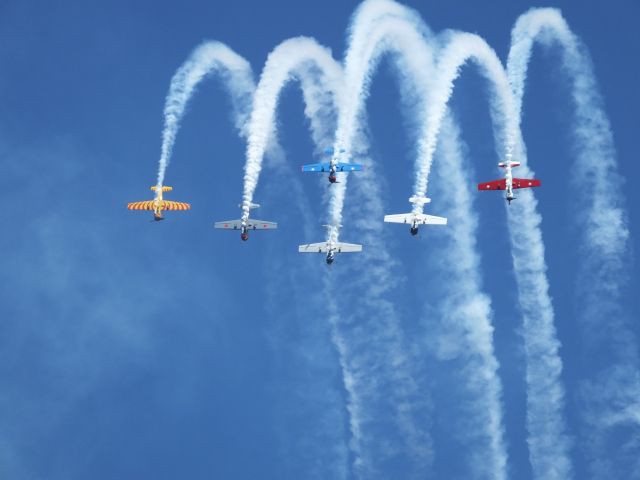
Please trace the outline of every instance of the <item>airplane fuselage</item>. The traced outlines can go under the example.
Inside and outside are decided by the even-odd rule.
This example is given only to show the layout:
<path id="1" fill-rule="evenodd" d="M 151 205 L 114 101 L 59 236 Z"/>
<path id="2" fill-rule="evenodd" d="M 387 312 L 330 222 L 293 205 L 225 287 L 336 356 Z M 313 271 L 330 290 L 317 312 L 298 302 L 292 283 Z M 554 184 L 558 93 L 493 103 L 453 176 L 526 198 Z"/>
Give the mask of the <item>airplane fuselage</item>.
<path id="1" fill-rule="evenodd" d="M 506 194 L 505 198 L 510 206 L 511 201 L 515 199 L 513 192 L 513 186 L 512 167 L 512 163 L 509 159 L 505 164 L 505 174 Z"/>
<path id="2" fill-rule="evenodd" d="M 332 160 L 330 168 L 328 179 L 331 184 L 336 183 L 337 183 L 336 168 Z"/>
<path id="3" fill-rule="evenodd" d="M 156 221 L 160 221 L 164 219 L 162 213 L 162 206 L 163 196 L 162 191 L 161 189 L 157 191 L 156 199 L 155 197 L 154 202 L 154 220 Z"/>
<path id="4" fill-rule="evenodd" d="M 326 262 L 329 266 L 330 265 L 334 262 L 335 258 L 335 254 L 333 250 L 329 250 L 328 254 L 327 252 Z"/>

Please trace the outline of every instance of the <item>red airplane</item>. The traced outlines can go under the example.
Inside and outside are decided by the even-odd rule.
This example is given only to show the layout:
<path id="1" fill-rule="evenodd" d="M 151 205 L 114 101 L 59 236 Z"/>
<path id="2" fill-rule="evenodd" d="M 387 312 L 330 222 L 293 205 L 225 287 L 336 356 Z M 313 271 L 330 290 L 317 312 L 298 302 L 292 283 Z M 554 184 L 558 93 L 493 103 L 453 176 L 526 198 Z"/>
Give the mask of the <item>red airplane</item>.
<path id="1" fill-rule="evenodd" d="M 512 178 L 511 169 L 515 167 L 520 166 L 520 162 L 512 162 L 508 156 L 507 162 L 500 162 L 498 166 L 505 169 L 505 178 L 484 183 L 478 183 L 478 191 L 489 190 L 506 190 L 506 199 L 509 204 L 516 198 L 513 193 L 513 189 L 529 188 L 541 186 L 541 181 L 537 179 Z"/>

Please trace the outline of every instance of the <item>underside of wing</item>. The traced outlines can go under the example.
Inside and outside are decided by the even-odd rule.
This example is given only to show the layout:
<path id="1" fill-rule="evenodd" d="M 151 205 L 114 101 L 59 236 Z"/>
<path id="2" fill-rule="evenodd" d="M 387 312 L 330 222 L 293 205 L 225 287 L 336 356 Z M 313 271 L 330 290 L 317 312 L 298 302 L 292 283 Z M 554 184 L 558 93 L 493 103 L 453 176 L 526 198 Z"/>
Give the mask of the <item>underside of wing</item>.
<path id="1" fill-rule="evenodd" d="M 501 180 L 496 180 L 488 182 L 478 184 L 478 190 L 505 190 L 506 188 L 506 180 L 504 179 L 499 179 Z"/>
<path id="2" fill-rule="evenodd" d="M 134 202 L 128 203 L 127 208 L 131 210 L 152 210 L 154 209 L 153 205 L 154 201 L 140 201 L 138 202 Z"/>
<path id="3" fill-rule="evenodd" d="M 384 218 L 384 222 L 391 223 L 412 223 L 414 216 L 413 214 L 394 214 L 390 215 L 386 215 Z"/>
<path id="4" fill-rule="evenodd" d="M 326 242 L 321 243 L 313 243 L 309 244 L 299 245 L 299 253 L 317 253 L 328 252 L 328 247 Z"/>
<path id="5" fill-rule="evenodd" d="M 189 210 L 190 208 L 190 204 L 182 202 L 163 200 L 162 204 L 162 208 L 165 210 L 175 211 L 176 210 Z"/>
<path id="6" fill-rule="evenodd" d="M 277 227 L 277 223 L 273 222 L 259 220 L 253 219 L 248 219 L 247 224 L 248 228 L 256 230 L 261 230 L 276 229 Z"/>
<path id="7" fill-rule="evenodd" d="M 302 171 L 305 172 L 326 172 L 330 170 L 330 163 L 326 162 L 322 163 L 319 163 L 303 165 L 302 167 Z"/>
<path id="8" fill-rule="evenodd" d="M 512 184 L 514 189 L 518 189 L 527 188 L 537 187 L 541 185 L 541 181 L 538 179 L 529 179 L 513 178 Z"/>
<path id="9" fill-rule="evenodd" d="M 227 221 L 215 222 L 214 227 L 214 228 L 221 229 L 237 229 L 241 228 L 242 224 L 243 223 L 239 220 L 231 220 Z"/>
<path id="10" fill-rule="evenodd" d="M 447 225 L 447 219 L 443 217 L 436 216 L 424 214 L 418 214 L 414 216 L 418 222 L 418 223 L 426 225 Z"/>
<path id="11" fill-rule="evenodd" d="M 335 246 L 336 251 L 343 253 L 347 253 L 360 252 L 362 251 L 362 246 L 363 245 L 338 242 Z"/>
<path id="12" fill-rule="evenodd" d="M 362 169 L 362 165 L 361 164 L 351 163 L 344 163 L 340 162 L 336 164 L 336 170 L 340 172 L 359 171 L 363 170 Z"/>

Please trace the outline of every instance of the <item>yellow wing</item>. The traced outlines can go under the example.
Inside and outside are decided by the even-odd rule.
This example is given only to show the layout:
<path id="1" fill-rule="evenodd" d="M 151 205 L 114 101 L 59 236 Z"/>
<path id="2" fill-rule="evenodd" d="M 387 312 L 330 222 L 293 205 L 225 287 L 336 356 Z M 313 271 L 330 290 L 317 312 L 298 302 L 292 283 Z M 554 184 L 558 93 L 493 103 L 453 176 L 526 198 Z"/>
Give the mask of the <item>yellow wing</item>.
<path id="1" fill-rule="evenodd" d="M 154 202 L 152 201 L 141 201 L 137 202 L 134 202 L 128 203 L 127 208 L 131 210 L 154 210 Z"/>
<path id="2" fill-rule="evenodd" d="M 162 204 L 162 208 L 165 210 L 186 210 L 190 209 L 190 204 L 182 202 L 171 201 L 163 200 Z"/>

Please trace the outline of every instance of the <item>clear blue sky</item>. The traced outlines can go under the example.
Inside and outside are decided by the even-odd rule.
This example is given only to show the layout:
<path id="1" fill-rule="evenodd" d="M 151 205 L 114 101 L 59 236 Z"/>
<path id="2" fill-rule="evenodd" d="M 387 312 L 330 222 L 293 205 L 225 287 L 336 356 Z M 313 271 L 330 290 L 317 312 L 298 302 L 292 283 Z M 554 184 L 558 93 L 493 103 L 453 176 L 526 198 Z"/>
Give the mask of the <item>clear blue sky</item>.
<path id="1" fill-rule="evenodd" d="M 328 320 L 323 281 L 330 274 L 336 283 L 359 285 L 368 275 L 350 258 L 339 258 L 330 273 L 320 258 L 299 258 L 297 244 L 321 239 L 321 191 L 312 179 L 300 179 L 317 225 L 314 238 L 306 238 L 287 177 L 299 175 L 298 165 L 314 159 L 299 90 L 294 84 L 284 91 L 279 116 L 279 135 L 290 169 L 265 171 L 256 194 L 261 217 L 280 222 L 280 229 L 241 243 L 237 235 L 213 230 L 212 222 L 238 215 L 245 147 L 230 122 L 230 103 L 216 78 L 200 87 L 181 129 L 166 181 L 175 188 L 170 198 L 193 203 L 191 212 L 168 214 L 165 223 L 149 223 L 151 215 L 125 210 L 126 202 L 148 199 L 159 156 L 164 98 L 173 72 L 204 39 L 221 40 L 247 59 L 258 74 L 271 48 L 297 34 L 315 37 L 341 59 L 345 46 L 345 32 L 357 1 L 237 0 L 230 2 L 181 1 L 46 2 L 6 0 L 0 4 L 0 226 L 0 451 L 0 477 L 10 479 L 283 479 L 330 478 L 344 466 L 352 478 L 346 393 Z M 406 1 L 436 30 L 454 28 L 480 34 L 506 59 L 513 22 L 531 6 L 557 6 L 589 49 L 613 129 L 630 223 L 633 251 L 637 251 L 640 195 L 632 180 L 638 176 L 636 112 L 639 108 L 640 5 L 634 0 L 533 3 L 509 0 L 490 1 Z M 568 183 L 571 176 L 567 92 L 555 55 L 536 51 L 525 101 L 524 135 L 532 167 L 544 185 L 538 192 L 549 274 L 564 367 L 569 429 L 579 446 L 585 427 L 573 415 L 583 358 L 574 320 L 578 233 L 569 220 L 573 213 Z M 455 425 L 446 423 L 463 401 L 446 379 L 450 364 L 440 364 L 428 353 L 429 335 L 422 320 L 429 287 L 429 250 L 444 248 L 442 236 L 426 234 L 414 241 L 404 229 L 389 227 L 388 245 L 397 261 L 398 284 L 386 295 L 397 311 L 420 376 L 443 373 L 419 384 L 414 398 L 432 397 L 434 417 L 423 420 L 434 441 L 436 478 L 463 478 L 467 454 Z M 487 194 L 475 202 L 481 219 L 478 234 L 484 288 L 492 302 L 511 478 L 530 478 L 525 426 L 524 355 L 504 209 L 498 195 Z M 372 142 L 388 213 L 404 211 L 410 192 L 413 160 L 391 69 L 385 63 L 375 78 L 368 107 Z M 467 189 L 496 176 L 494 147 L 483 81 L 470 67 L 458 83 L 453 104 L 474 164 Z M 369 348 L 366 316 L 360 306 L 366 299 L 335 293 L 355 353 Z M 630 254 L 630 286 L 622 301 L 638 336 L 638 270 Z M 586 478 L 589 460 L 578 446 L 572 452 L 576 478 Z M 394 423 L 382 421 L 369 434 L 395 442 Z M 403 464 L 388 463 L 379 478 L 403 478 Z M 390 383 L 381 378 L 375 395 L 392 398 Z M 343 240 L 358 242 L 358 229 L 345 224 Z M 434 200 L 433 213 L 456 198 L 452 193 Z M 627 457 L 618 468 L 628 472 L 636 460 Z M 628 433 L 616 431 L 609 440 L 615 445 Z"/>

